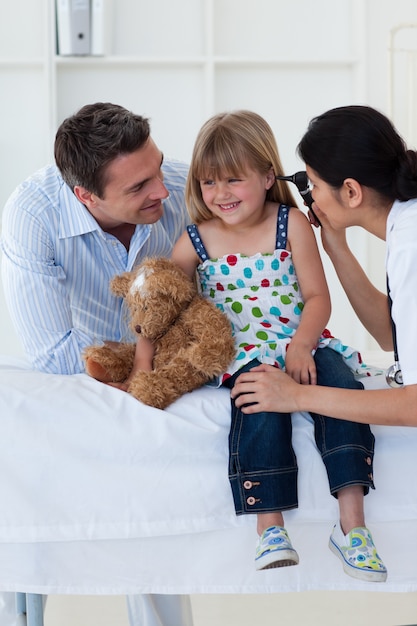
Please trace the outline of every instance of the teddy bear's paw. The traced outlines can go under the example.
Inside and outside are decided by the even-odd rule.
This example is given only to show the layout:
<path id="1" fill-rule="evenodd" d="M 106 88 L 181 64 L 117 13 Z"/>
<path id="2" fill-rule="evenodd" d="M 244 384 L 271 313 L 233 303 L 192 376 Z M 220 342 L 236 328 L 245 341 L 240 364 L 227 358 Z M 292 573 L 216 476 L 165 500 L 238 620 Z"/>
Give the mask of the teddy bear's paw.
<path id="1" fill-rule="evenodd" d="M 200 344 L 195 343 L 186 350 L 186 357 L 188 361 L 196 371 L 201 373 L 205 376 L 207 380 L 213 377 L 223 374 L 233 359 L 235 352 L 234 341 L 222 341 L 220 337 L 218 342 L 213 342 L 202 349 Z"/>
<path id="2" fill-rule="evenodd" d="M 83 358 L 85 363 L 86 373 L 97 380 L 104 383 L 115 382 L 122 382 L 127 378 L 132 368 L 133 362 L 134 347 L 127 344 L 122 344 L 108 345 L 106 344 L 102 346 L 91 346 L 86 348 L 83 353 Z"/>
<path id="3" fill-rule="evenodd" d="M 168 380 L 157 371 L 141 371 L 136 374 L 129 385 L 128 392 L 138 400 L 149 406 L 160 409 L 165 409 L 184 393 L 181 389 L 177 388 L 173 382 Z"/>

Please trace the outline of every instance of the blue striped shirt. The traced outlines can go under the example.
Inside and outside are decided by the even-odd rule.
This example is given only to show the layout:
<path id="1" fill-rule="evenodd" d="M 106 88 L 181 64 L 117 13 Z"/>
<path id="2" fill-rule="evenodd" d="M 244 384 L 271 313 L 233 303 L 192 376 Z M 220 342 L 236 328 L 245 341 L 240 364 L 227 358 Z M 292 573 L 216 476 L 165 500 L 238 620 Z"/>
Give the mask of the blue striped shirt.
<path id="1" fill-rule="evenodd" d="M 188 167 L 183 163 L 166 160 L 163 164 L 164 183 L 170 194 L 165 201 L 163 217 L 155 224 L 137 226 L 128 251 L 117 238 L 103 231 L 90 213 L 64 182 L 57 168 L 51 165 L 40 170 L 21 184 L 8 200 L 3 213 L 2 240 L 2 276 L 7 305 L 27 356 L 35 369 L 51 373 L 72 374 L 85 370 L 80 352 L 88 345 L 108 340 L 117 341 L 135 341 L 128 328 L 129 317 L 122 300 L 109 291 L 109 281 L 113 276 L 132 269 L 146 256 L 170 256 L 173 245 L 188 223 L 184 200 L 184 188 Z"/>

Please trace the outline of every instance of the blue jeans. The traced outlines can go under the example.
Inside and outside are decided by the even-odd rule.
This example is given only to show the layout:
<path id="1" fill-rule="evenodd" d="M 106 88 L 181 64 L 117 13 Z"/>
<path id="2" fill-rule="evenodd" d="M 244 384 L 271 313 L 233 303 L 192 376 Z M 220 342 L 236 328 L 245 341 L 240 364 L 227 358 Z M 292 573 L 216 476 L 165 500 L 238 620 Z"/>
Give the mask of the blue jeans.
<path id="1" fill-rule="evenodd" d="M 243 414 L 231 399 L 232 417 L 229 438 L 229 477 L 237 514 L 259 513 L 286 510 L 298 507 L 297 484 L 297 461 L 292 445 L 292 432 L 291 415 L 287 413 L 264 412 L 248 415 Z M 363 485 L 365 495 L 373 485 L 373 470 L 374 438 L 368 425 L 359 424 L 312 413 L 315 441 L 326 468 L 331 493 L 336 497 L 339 490 L 350 485 Z M 316 364 L 318 385 L 355 389 L 363 389 L 363 385 L 357 381 L 341 355 L 330 348 L 319 348 L 316 352 L 314 358 Z M 225 382 L 230 389 L 239 375 L 260 363 L 255 360 L 247 364 Z"/>

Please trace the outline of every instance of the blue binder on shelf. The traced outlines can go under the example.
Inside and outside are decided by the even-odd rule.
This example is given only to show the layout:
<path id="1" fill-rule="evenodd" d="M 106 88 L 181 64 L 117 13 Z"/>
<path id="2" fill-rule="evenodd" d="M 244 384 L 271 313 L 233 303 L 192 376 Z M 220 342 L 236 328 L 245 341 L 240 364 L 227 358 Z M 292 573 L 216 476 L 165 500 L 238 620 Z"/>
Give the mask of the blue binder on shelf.
<path id="1" fill-rule="evenodd" d="M 91 17 L 90 0 L 56 0 L 57 34 L 57 50 L 59 55 L 89 55 L 91 52 Z"/>

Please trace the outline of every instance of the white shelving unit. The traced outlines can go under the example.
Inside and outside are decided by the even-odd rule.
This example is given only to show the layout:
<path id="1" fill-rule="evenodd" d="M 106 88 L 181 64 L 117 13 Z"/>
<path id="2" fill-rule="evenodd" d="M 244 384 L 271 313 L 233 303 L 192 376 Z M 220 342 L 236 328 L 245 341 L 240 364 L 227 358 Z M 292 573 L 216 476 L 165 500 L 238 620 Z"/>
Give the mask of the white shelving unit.
<path id="1" fill-rule="evenodd" d="M 302 167 L 295 155 L 296 146 L 310 119 L 328 108 L 349 103 L 368 103 L 383 109 L 387 104 L 380 99 L 381 84 L 387 79 L 385 54 L 389 29 L 399 21 L 416 21 L 415 0 L 397 0 L 394 7 L 386 0 L 295 0 L 131 0 L 102 0 L 113 3 L 110 49 L 107 56 L 64 57 L 56 54 L 55 0 L 17 0 L 9 5 L 0 22 L 0 172 L 0 207 L 20 181 L 53 158 L 53 142 L 57 125 L 87 102 L 114 101 L 150 118 L 154 138 L 166 155 L 189 160 L 197 131 L 208 117 L 217 111 L 241 108 L 255 109 L 269 121 L 277 138 L 285 171 L 291 173 Z M 363 343 L 364 333 L 355 320 L 331 268 L 326 267 L 333 298 L 333 331 L 355 345 Z M 365 268 L 375 265 L 375 255 L 364 235 L 352 234 L 354 248 Z"/>
<path id="2" fill-rule="evenodd" d="M 417 148 L 417 123 L 415 116 L 417 97 L 417 21 L 413 23 L 400 23 L 390 30 L 389 45 L 389 106 L 388 111 L 391 118 L 412 147 Z"/>
<path id="3" fill-rule="evenodd" d="M 0 189 L 0 202 L 9 194 L 8 181 L 14 186 L 21 178 L 51 157 L 53 140 L 58 124 L 86 102 L 111 99 L 150 117 L 155 138 L 162 144 L 164 152 L 188 160 L 196 132 L 205 119 L 216 111 L 233 108 L 254 108 L 267 117 L 276 132 L 284 161 L 293 167 L 295 146 L 309 118 L 326 107 L 363 97 L 357 78 L 360 72 L 363 48 L 353 35 L 358 30 L 352 25 L 364 22 L 364 3 L 360 0 L 339 0 L 336 9 L 332 0 L 304 0 L 288 3 L 272 0 L 258 0 L 255 7 L 253 0 L 157 0 L 149 3 L 130 0 L 104 0 L 104 4 L 113 3 L 110 56 L 63 57 L 56 54 L 55 0 L 20 0 L 9 7 L 9 17 L 0 24 L 0 79 L 3 93 L 9 93 L 8 103 L 0 104 L 0 112 L 12 121 L 5 133 L 11 142 L 12 156 L 3 148 L 0 157 L 10 171 Z M 326 15 L 328 20 L 341 20 L 350 27 L 332 35 L 325 20 L 316 20 L 317 15 Z M 11 23 L 19 24 L 19 28 L 10 29 Z"/>
<path id="4" fill-rule="evenodd" d="M 9 121 L 0 140 L 0 159 L 4 176 L 0 186 L 0 205 L 20 181 L 52 158 L 55 132 L 60 122 L 87 102 L 115 101 L 150 118 L 153 136 L 166 155 L 188 160 L 197 131 L 205 119 L 219 110 L 247 108 L 256 110 L 269 121 L 276 134 L 285 168 L 290 173 L 301 167 L 295 156 L 295 148 L 310 118 L 326 108 L 347 102 L 365 99 L 364 83 L 360 78 L 365 60 L 362 34 L 366 2 L 360 0 L 316 0 L 300 0 L 290 3 L 279 0 L 155 0 L 103 0 L 114 3 L 109 56 L 60 56 L 56 54 L 55 0 L 20 0 L 10 5 L 9 23 L 0 23 L 0 87 L 9 97 L 7 102 L 0 102 L 0 114 Z M 347 27 L 337 30 L 332 27 L 342 22 Z M 21 29 L 10 29 L 11 23 L 23 25 Z"/>

